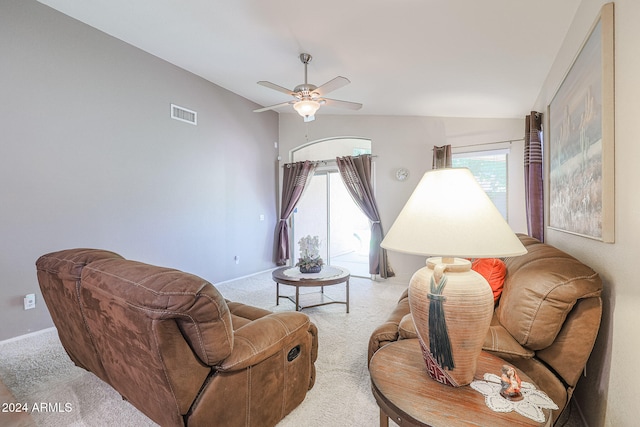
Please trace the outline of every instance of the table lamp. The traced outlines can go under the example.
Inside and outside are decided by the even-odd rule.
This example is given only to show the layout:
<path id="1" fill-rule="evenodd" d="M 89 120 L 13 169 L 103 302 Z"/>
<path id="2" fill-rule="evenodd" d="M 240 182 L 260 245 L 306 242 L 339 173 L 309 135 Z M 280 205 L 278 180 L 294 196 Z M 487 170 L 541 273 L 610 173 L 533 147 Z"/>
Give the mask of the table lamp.
<path id="1" fill-rule="evenodd" d="M 412 276 L 409 286 L 409 305 L 429 375 L 433 379 L 452 386 L 468 385 L 474 378 L 478 358 L 493 315 L 494 303 L 492 290 L 484 277 L 472 270 L 469 258 L 505 257 L 525 254 L 526 250 L 492 202 L 467 168 L 444 168 L 426 172 L 382 242 L 381 247 L 391 251 L 437 257 L 427 258 L 426 265 Z"/>

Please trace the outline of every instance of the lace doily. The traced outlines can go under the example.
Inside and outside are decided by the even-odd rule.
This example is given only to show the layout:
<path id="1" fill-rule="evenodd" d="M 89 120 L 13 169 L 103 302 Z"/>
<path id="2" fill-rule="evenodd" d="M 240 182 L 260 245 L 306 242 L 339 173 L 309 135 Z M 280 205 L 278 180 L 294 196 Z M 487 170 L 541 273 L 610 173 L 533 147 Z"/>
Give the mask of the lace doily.
<path id="1" fill-rule="evenodd" d="M 514 411 L 537 422 L 541 423 L 545 421 L 545 416 L 542 409 L 558 409 L 558 406 L 542 391 L 537 389 L 533 384 L 522 381 L 520 392 L 522 393 L 523 399 L 519 401 L 513 401 L 506 399 L 500 394 L 501 386 L 501 382 L 500 377 L 494 374 L 486 373 L 483 375 L 484 381 L 480 380 L 476 380 L 471 383 L 470 387 L 484 395 L 486 404 L 490 409 L 496 412 L 509 412 Z"/>
<path id="2" fill-rule="evenodd" d="M 295 279 L 303 278 L 308 279 L 326 279 L 338 276 L 344 272 L 344 269 L 339 269 L 334 267 L 328 266 L 323 266 L 322 270 L 318 273 L 301 273 L 298 267 L 293 267 L 288 269 L 283 272 L 284 275 Z"/>

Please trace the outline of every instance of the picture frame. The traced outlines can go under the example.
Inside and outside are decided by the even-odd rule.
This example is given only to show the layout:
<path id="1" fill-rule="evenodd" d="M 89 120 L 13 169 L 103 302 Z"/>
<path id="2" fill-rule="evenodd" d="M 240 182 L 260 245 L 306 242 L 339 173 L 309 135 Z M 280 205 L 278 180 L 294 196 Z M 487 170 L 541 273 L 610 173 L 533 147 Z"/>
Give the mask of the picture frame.
<path id="1" fill-rule="evenodd" d="M 602 8 L 578 53 L 547 108 L 548 130 L 544 135 L 548 138 L 549 156 L 548 179 L 549 187 L 548 228 L 610 243 L 614 242 L 614 81 L 614 16 L 613 3 L 606 3 Z"/>

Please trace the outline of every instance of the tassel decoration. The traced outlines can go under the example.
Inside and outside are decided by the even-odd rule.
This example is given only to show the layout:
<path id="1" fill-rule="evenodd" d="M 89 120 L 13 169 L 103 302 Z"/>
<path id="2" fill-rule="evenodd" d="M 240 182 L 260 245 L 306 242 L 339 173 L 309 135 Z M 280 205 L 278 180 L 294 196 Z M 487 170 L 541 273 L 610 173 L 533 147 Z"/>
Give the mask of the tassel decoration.
<path id="1" fill-rule="evenodd" d="M 454 364 L 450 341 L 448 333 L 444 311 L 443 302 L 446 298 L 442 293 L 447 281 L 447 277 L 443 273 L 437 286 L 433 276 L 431 277 L 429 298 L 429 350 L 432 356 L 442 369 L 454 369 Z"/>

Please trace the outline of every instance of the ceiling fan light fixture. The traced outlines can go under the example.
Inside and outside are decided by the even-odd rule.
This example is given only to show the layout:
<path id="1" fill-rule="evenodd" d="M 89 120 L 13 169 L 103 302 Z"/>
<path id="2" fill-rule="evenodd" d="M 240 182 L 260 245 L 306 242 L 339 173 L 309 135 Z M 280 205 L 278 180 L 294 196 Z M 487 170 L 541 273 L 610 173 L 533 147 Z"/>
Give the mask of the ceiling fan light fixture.
<path id="1" fill-rule="evenodd" d="M 300 116 L 305 117 L 310 116 L 314 116 L 316 112 L 320 107 L 320 102 L 313 100 L 303 100 L 296 102 L 293 106 Z"/>
<path id="2" fill-rule="evenodd" d="M 326 98 L 323 97 L 328 93 L 344 86 L 350 82 L 346 77 L 338 76 L 318 87 L 308 83 L 307 76 L 307 66 L 312 57 L 306 53 L 302 53 L 299 57 L 304 66 L 304 83 L 297 86 L 292 91 L 286 88 L 267 81 L 259 81 L 258 84 L 294 97 L 291 101 L 256 109 L 254 112 L 261 112 L 278 108 L 287 105 L 292 105 L 299 115 L 303 117 L 305 122 L 309 122 L 315 120 L 315 114 L 321 105 L 329 105 L 335 107 L 357 110 L 361 108 L 362 104 L 352 102 Z"/>

